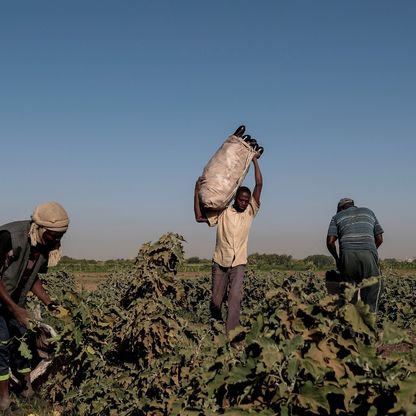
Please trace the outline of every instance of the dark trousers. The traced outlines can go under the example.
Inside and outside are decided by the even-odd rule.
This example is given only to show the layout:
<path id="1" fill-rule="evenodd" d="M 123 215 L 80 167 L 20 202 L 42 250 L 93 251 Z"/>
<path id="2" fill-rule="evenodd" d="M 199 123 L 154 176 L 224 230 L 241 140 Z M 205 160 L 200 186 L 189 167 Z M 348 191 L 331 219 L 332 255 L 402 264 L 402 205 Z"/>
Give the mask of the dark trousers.
<path id="1" fill-rule="evenodd" d="M 9 373 L 9 366 L 14 371 L 21 374 L 30 373 L 30 361 L 22 356 L 18 350 L 20 344 L 18 339 L 23 339 L 27 331 L 25 327 L 6 311 L 0 307 L 0 381 L 8 379 Z"/>
<path id="2" fill-rule="evenodd" d="M 240 308 L 242 297 L 243 280 L 246 267 L 245 265 L 240 265 L 233 267 L 223 267 L 213 261 L 212 270 L 212 289 L 211 312 L 213 316 L 218 319 L 222 319 L 221 309 L 222 303 L 226 300 L 228 288 L 228 310 L 226 322 L 226 334 L 240 324 Z"/>
<path id="3" fill-rule="evenodd" d="M 355 251 L 346 251 L 341 253 L 342 274 L 345 281 L 355 284 L 361 283 L 363 279 L 379 276 L 380 272 L 377 254 L 367 250 L 359 250 Z M 356 296 L 354 296 L 353 301 L 354 302 L 361 299 L 365 304 L 369 305 L 371 312 L 377 312 L 380 298 L 384 287 L 382 279 L 379 278 L 375 284 L 363 288 L 358 291 Z"/>

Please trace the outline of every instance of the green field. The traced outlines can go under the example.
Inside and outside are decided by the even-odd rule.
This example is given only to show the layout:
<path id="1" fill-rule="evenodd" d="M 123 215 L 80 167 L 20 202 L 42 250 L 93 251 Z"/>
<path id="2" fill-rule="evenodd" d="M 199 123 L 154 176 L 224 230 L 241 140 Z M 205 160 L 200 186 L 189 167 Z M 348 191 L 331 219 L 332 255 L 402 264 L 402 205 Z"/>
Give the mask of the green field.
<path id="1" fill-rule="evenodd" d="M 286 255 L 267 254 L 260 255 L 255 253 L 249 256 L 248 270 L 256 272 L 266 272 L 273 273 L 279 271 L 289 274 L 299 272 L 313 272 L 318 275 L 323 277 L 326 271 L 335 268 L 333 260 L 330 256 L 320 255 L 310 256 L 304 259 L 298 260 Z M 63 272 L 68 273 L 74 276 L 78 286 L 88 290 L 93 290 L 110 275 L 134 267 L 135 260 L 126 260 L 126 259 L 102 261 L 90 260 L 81 260 L 64 257 L 63 261 L 54 270 L 57 272 Z M 211 262 L 206 259 L 200 259 L 193 257 L 182 262 L 178 267 L 178 276 L 182 278 L 189 278 L 202 277 L 211 272 Z M 389 259 L 381 262 L 382 274 L 412 275 L 416 275 L 416 264 L 400 261 L 393 259 Z"/>
<path id="2" fill-rule="evenodd" d="M 50 415 L 53 409 L 64 415 L 241 415 L 250 414 L 273 415 L 416 415 L 416 352 L 415 343 L 416 325 L 415 306 L 416 280 L 413 270 L 383 270 L 386 287 L 377 321 L 364 304 L 351 304 L 354 288 L 349 288 L 341 300 L 327 294 L 322 271 L 312 265 L 305 271 L 262 270 L 256 265 L 251 265 L 245 279 L 241 326 L 226 339 L 222 323 L 212 319 L 209 313 L 210 271 L 184 271 L 183 250 L 180 237 L 169 233 L 156 243 L 144 245 L 135 263 L 124 264 L 111 270 L 76 274 L 59 270 L 44 277 L 53 296 L 67 309 L 68 314 L 60 319 L 43 315 L 59 331 L 55 363 L 39 392 L 50 401 L 49 408 L 41 410 L 35 406 L 32 410 L 38 414 Z"/>

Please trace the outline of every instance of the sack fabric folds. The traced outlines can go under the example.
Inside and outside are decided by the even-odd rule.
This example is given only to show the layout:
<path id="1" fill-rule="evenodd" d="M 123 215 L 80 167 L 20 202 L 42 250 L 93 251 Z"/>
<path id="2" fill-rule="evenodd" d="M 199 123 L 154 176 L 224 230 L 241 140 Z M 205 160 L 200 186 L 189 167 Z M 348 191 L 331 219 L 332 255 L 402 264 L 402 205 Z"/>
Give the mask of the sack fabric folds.
<path id="1" fill-rule="evenodd" d="M 256 152 L 252 147 L 241 138 L 234 135 L 230 135 L 209 161 L 206 165 L 201 176 L 200 185 L 199 197 L 203 207 L 210 210 L 220 210 L 225 208 L 230 202 L 234 196 L 238 188 L 242 183 L 249 169 L 252 160 Z"/>

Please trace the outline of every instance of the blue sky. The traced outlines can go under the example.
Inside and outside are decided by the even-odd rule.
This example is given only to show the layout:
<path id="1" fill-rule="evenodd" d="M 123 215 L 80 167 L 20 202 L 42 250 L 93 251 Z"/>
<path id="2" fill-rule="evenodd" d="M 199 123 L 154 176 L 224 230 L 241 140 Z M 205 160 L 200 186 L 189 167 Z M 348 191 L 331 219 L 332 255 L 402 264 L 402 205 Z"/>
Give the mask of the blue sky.
<path id="1" fill-rule="evenodd" d="M 133 257 L 143 242 L 157 239 L 163 232 L 175 231 L 186 237 L 186 255 L 210 258 L 215 242 L 215 230 L 194 222 L 192 203 L 194 183 L 204 166 L 229 133 L 241 124 L 266 148 L 260 162 L 265 180 L 261 210 L 253 225 L 248 252 L 286 253 L 298 258 L 326 252 L 325 235 L 339 197 L 352 196 L 358 205 L 373 209 L 385 230 L 385 243 L 380 250 L 381 257 L 416 257 L 414 209 L 415 204 L 416 62 L 416 3 L 412 1 L 209 1 L 23 1 L 0 3 L 0 123 L 2 191 L 1 223 L 29 218 L 34 205 L 49 200 L 61 201 L 71 216 L 71 227 L 63 241 L 65 254 L 75 257 L 104 259 Z M 253 187 L 253 177 L 250 171 L 245 184 Z"/>

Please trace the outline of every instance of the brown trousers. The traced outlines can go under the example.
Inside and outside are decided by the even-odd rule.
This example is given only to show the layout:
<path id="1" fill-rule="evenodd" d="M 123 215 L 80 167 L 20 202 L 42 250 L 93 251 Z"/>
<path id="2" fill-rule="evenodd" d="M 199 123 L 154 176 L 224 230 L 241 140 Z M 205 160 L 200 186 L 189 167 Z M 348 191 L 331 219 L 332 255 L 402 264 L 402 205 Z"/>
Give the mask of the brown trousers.
<path id="1" fill-rule="evenodd" d="M 213 261 L 212 268 L 212 289 L 211 312 L 213 317 L 217 319 L 222 319 L 221 309 L 222 303 L 226 300 L 228 288 L 228 310 L 226 322 L 226 334 L 240 324 L 240 306 L 242 298 L 242 292 L 243 282 L 246 266 L 244 265 L 240 265 L 233 267 L 223 267 Z"/>

